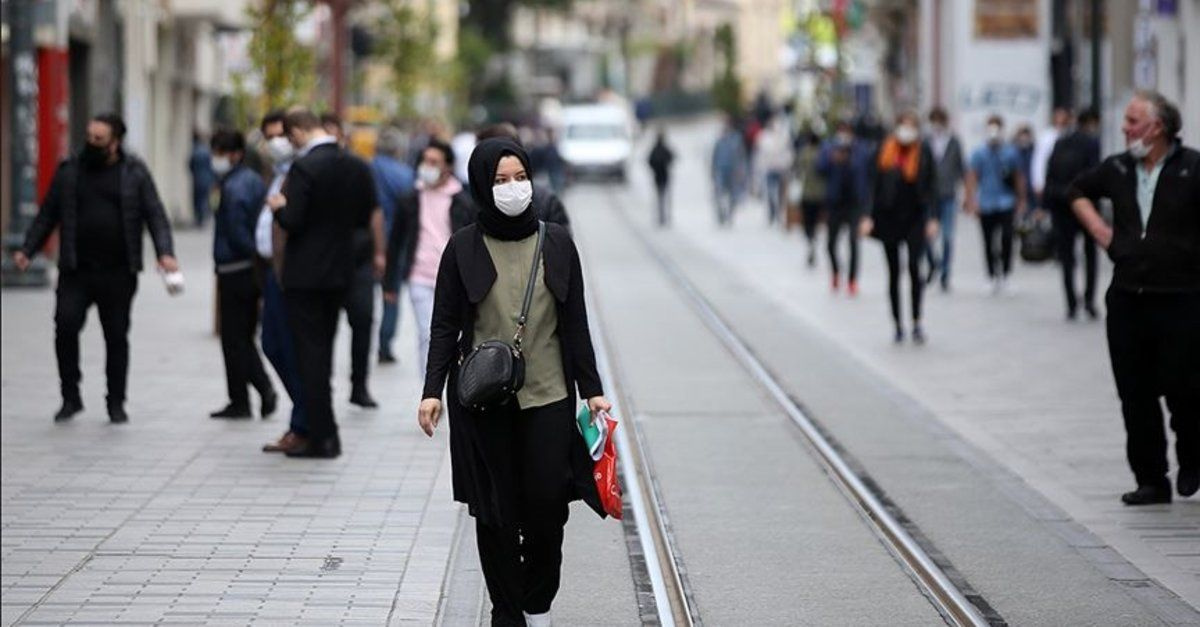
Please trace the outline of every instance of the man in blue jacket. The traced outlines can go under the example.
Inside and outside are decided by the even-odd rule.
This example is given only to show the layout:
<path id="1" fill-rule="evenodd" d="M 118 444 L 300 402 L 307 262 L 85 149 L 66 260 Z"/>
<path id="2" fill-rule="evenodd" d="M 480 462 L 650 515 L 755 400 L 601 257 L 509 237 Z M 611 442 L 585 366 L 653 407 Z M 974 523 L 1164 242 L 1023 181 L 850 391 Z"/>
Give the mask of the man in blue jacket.
<path id="1" fill-rule="evenodd" d="M 254 341 L 258 320 L 258 304 L 260 293 L 255 277 L 255 229 L 259 211 L 265 199 L 266 189 L 261 177 L 243 164 L 246 142 L 240 132 L 225 129 L 215 132 L 211 140 L 213 172 L 219 177 L 220 201 L 215 218 L 213 254 L 217 278 L 221 343 L 224 356 L 229 403 L 226 407 L 209 415 L 214 418 L 240 419 L 252 417 L 247 386 L 252 384 L 262 398 L 260 412 L 264 419 L 276 410 L 277 396 L 265 371 Z"/>

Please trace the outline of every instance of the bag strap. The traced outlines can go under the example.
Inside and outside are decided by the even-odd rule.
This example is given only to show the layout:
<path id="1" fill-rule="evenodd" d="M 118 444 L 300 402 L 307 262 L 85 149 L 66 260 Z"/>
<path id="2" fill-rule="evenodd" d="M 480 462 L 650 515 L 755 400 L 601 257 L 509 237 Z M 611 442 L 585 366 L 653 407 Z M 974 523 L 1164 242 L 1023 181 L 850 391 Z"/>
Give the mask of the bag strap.
<path id="1" fill-rule="evenodd" d="M 519 352 L 521 344 L 531 305 L 535 286 L 538 266 L 541 259 L 546 228 L 546 223 L 539 220 L 538 235 L 532 262 L 516 331 L 513 338 L 514 346 Z"/>

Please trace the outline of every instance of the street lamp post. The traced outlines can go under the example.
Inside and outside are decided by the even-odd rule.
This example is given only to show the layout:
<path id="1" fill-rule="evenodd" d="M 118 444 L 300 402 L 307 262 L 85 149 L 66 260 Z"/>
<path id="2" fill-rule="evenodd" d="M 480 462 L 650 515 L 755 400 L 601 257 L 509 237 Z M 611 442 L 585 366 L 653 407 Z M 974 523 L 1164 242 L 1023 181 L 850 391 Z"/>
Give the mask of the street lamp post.
<path id="1" fill-rule="evenodd" d="M 24 236 L 38 210 L 37 197 L 38 138 L 37 125 L 38 88 L 38 70 L 34 38 L 34 0 L 13 0 L 8 3 L 9 31 L 10 84 L 6 86 L 11 96 L 10 142 L 11 150 L 11 218 L 8 231 L 4 236 L 4 254 L 0 274 L 4 286 L 42 287 L 48 284 L 47 264 L 43 258 L 37 256 L 25 272 L 17 271 L 11 255 L 23 244 Z"/>

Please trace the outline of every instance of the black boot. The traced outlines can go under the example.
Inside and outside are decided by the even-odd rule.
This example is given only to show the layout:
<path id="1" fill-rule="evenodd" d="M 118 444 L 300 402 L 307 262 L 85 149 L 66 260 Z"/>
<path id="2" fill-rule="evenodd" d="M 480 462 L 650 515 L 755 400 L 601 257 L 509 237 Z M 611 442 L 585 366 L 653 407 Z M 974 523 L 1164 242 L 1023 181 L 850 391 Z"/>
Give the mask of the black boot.
<path id="1" fill-rule="evenodd" d="M 252 417 L 249 406 L 237 406 L 230 404 L 219 410 L 210 413 L 210 418 L 225 419 L 247 419 Z"/>
<path id="2" fill-rule="evenodd" d="M 1200 488 L 1200 467 L 1192 468 L 1181 468 L 1178 473 L 1177 478 L 1177 491 L 1180 496 L 1189 497 L 1195 494 Z"/>
<path id="3" fill-rule="evenodd" d="M 1139 486 L 1137 490 L 1123 494 L 1121 499 L 1124 504 L 1130 506 L 1135 506 L 1159 504 L 1169 504 L 1172 500 L 1171 492 L 1169 486 Z"/>
<path id="4" fill-rule="evenodd" d="M 128 422 L 128 416 L 123 407 L 123 404 L 117 403 L 109 403 L 107 408 L 110 422 L 114 424 L 122 424 Z"/>
<path id="5" fill-rule="evenodd" d="M 349 399 L 350 403 L 364 408 L 371 409 L 377 408 L 378 404 L 371 396 L 365 386 L 355 386 Z"/>
<path id="6" fill-rule="evenodd" d="M 63 404 L 54 416 L 54 422 L 67 422 L 84 409 L 81 400 L 77 399 L 64 399 Z"/>

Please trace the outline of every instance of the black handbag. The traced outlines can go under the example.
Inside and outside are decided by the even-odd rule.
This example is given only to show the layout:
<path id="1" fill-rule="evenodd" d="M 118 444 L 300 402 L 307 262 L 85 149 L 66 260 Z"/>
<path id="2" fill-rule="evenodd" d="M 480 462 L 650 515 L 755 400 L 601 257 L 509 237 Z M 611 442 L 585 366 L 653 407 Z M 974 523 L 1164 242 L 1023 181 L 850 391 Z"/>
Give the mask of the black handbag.
<path id="1" fill-rule="evenodd" d="M 520 315 L 511 345 L 499 340 L 488 340 L 477 345 L 460 363 L 457 385 L 458 399 L 463 406 L 477 411 L 481 411 L 506 404 L 522 387 L 524 382 L 525 366 L 521 345 L 532 301 L 538 266 L 541 259 L 546 226 L 544 222 L 539 222 L 538 238 Z"/>

